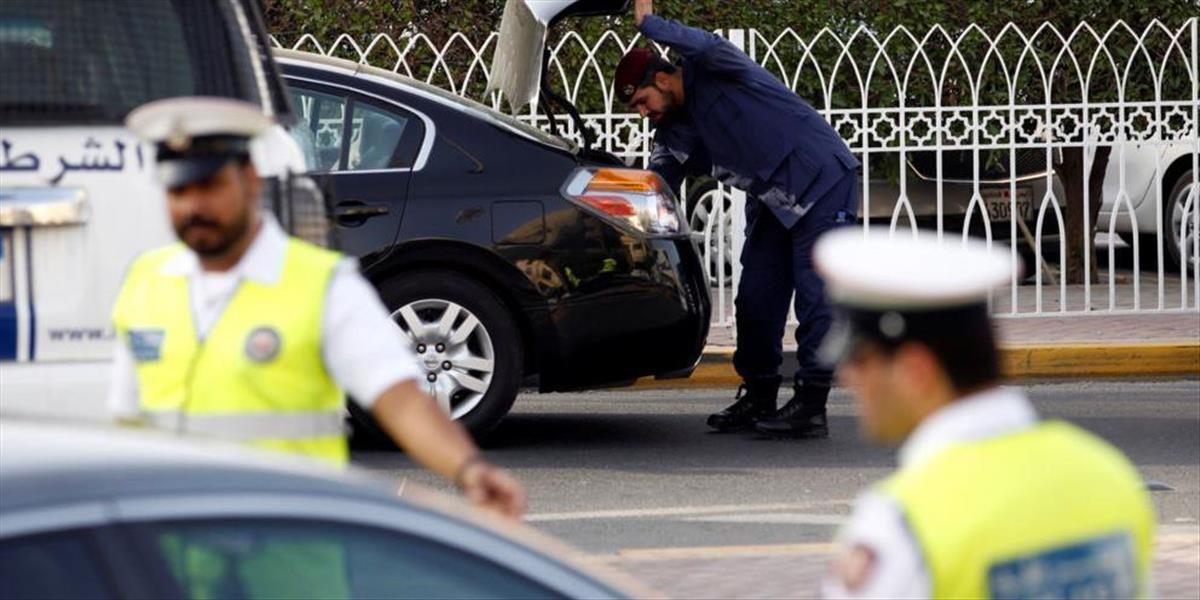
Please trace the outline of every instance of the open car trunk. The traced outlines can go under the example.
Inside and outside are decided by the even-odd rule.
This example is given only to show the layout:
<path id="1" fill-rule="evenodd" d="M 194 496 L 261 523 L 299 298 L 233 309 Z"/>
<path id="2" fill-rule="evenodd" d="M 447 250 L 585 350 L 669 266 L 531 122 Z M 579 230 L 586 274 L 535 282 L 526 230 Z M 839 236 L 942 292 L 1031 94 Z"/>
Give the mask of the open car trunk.
<path id="1" fill-rule="evenodd" d="M 569 113 L 582 137 L 579 155 L 583 158 L 599 162 L 620 164 L 619 160 L 610 154 L 592 147 L 592 139 L 575 106 L 552 90 L 545 75 L 549 58 L 546 42 L 549 29 L 568 16 L 604 16 L 622 14 L 628 10 L 632 0 L 507 0 L 501 23 L 488 89 L 501 91 L 513 112 L 518 112 L 540 95 L 542 100 L 541 107 L 550 118 L 551 130 L 556 134 L 555 108 Z"/>

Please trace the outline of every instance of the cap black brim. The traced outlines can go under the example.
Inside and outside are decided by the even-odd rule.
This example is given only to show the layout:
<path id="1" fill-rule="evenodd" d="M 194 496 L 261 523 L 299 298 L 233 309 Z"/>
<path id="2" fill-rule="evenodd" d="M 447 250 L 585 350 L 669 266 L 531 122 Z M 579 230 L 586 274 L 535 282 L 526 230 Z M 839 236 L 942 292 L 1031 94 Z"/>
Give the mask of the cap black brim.
<path id="1" fill-rule="evenodd" d="M 217 173 L 220 169 L 233 160 L 233 156 L 223 156 L 221 157 L 193 157 L 159 161 L 156 170 L 156 174 L 160 183 L 168 189 L 177 188 L 207 180 Z"/>

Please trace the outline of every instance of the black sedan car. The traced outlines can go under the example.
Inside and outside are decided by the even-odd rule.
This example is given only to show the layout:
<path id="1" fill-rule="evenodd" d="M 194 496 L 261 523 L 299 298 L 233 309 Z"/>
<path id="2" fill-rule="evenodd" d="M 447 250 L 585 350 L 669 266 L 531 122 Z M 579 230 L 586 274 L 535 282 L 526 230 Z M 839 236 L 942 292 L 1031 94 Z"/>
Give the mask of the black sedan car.
<path id="1" fill-rule="evenodd" d="M 479 104 L 395 73 L 351 62 L 294 51 L 276 51 L 299 121 L 292 127 L 333 212 L 335 241 L 342 251 L 355 256 L 412 343 L 432 397 L 478 436 L 496 424 L 508 411 L 524 382 L 546 392 L 621 385 L 643 376 L 676 377 L 688 375 L 700 356 L 709 328 L 710 300 L 702 267 L 673 193 L 651 172 L 627 168 L 611 155 L 581 148 Z"/>

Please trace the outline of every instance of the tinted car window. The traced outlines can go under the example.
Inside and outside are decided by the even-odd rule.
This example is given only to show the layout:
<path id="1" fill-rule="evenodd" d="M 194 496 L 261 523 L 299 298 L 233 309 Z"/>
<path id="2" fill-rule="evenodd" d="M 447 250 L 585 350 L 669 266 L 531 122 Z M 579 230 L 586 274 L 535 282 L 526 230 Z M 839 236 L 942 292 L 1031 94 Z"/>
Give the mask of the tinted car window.
<path id="1" fill-rule="evenodd" d="M 312 172 L 357 171 L 406 168 L 412 167 L 424 135 L 424 125 L 416 115 L 395 107 L 384 108 L 354 96 L 327 93 L 292 84 L 289 85 L 292 102 L 298 120 L 291 129 L 292 135 L 304 150 L 309 168 Z M 348 144 L 344 133 L 347 126 L 350 132 Z M 345 120 L 347 109 L 350 113 L 349 123 Z"/>
<path id="2" fill-rule="evenodd" d="M 68 532 L 46 535 L 28 536 L 0 541 L 0 598 L 115 598 L 114 590 L 103 574 L 88 540 L 86 532 Z"/>
<path id="3" fill-rule="evenodd" d="M 234 6 L 225 0 L 3 0 L 0 8 L 0 123 L 43 124 L 120 123 L 131 109 L 145 102 L 170 96 L 191 95 L 234 97 L 262 104 L 250 52 L 242 41 Z"/>
<path id="4" fill-rule="evenodd" d="M 342 146 L 345 122 L 346 98 L 305 89 L 291 88 L 292 103 L 297 117 L 297 122 L 291 129 L 293 137 L 297 140 L 310 162 L 309 167 L 312 172 L 325 172 L 339 170 L 341 162 Z"/>
<path id="5" fill-rule="evenodd" d="M 482 558 L 458 551 L 431 540 L 379 529 L 314 521 L 238 519 L 158 523 L 141 528 L 149 548 L 161 558 L 185 595 L 192 598 L 266 599 L 296 597 L 349 598 L 536 598 L 559 597 L 539 584 Z"/>
<path id="6" fill-rule="evenodd" d="M 383 169 L 402 165 L 393 165 L 392 159 L 400 143 L 409 120 L 397 114 L 383 111 L 357 101 L 353 107 L 352 121 L 353 133 L 350 143 L 348 164 L 351 170 Z"/>

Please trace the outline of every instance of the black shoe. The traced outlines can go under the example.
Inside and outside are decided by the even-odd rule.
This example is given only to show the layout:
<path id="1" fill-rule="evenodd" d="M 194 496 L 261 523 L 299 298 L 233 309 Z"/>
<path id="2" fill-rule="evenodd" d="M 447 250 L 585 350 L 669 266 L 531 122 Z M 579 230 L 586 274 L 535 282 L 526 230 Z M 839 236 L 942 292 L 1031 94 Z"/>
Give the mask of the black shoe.
<path id="1" fill-rule="evenodd" d="M 730 432 L 751 430 L 759 419 L 770 417 L 775 412 L 780 377 L 752 381 L 748 381 L 739 387 L 734 404 L 717 413 L 710 415 L 707 420 L 707 426 L 719 432 Z"/>
<path id="2" fill-rule="evenodd" d="M 788 403 L 770 418 L 761 420 L 754 426 L 757 432 L 770 436 L 803 439 L 823 439 L 829 437 L 825 405 L 830 389 L 829 387 L 803 386 L 796 388 L 796 393 Z"/>

